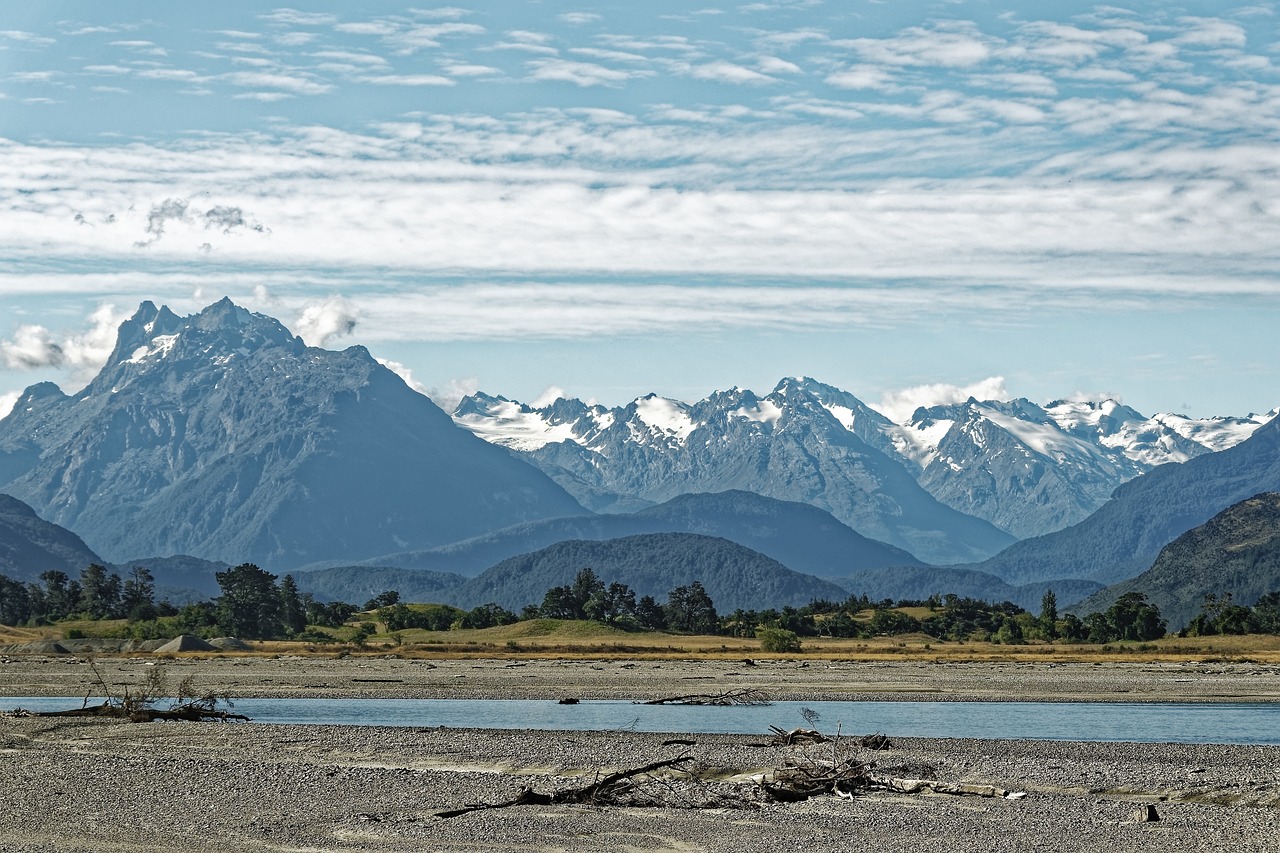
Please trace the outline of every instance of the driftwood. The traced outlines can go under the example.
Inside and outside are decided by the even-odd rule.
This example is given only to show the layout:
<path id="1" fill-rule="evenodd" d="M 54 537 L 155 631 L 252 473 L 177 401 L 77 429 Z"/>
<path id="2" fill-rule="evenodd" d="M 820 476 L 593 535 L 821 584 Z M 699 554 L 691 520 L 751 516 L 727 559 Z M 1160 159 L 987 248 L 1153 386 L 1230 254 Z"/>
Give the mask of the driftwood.
<path id="1" fill-rule="evenodd" d="M 787 731 L 775 726 L 769 726 L 773 734 L 772 745 L 779 746 L 791 746 L 815 744 L 828 742 L 829 738 L 815 730 L 798 728 Z"/>
<path id="2" fill-rule="evenodd" d="M 145 681 L 135 692 L 126 687 L 120 696 L 116 696 L 91 657 L 87 661 L 96 679 L 96 687 L 108 697 L 99 705 L 89 705 L 87 695 L 81 707 L 58 711 L 34 712 L 19 708 L 8 716 L 37 717 L 91 717 L 141 722 L 168 721 L 247 720 L 251 718 L 218 707 L 221 702 L 231 708 L 230 700 L 210 692 L 201 693 L 195 689 L 189 676 L 183 679 L 176 691 L 177 698 L 165 709 L 155 707 L 158 697 L 171 695 L 165 672 L 160 668 L 148 669 Z"/>
<path id="3" fill-rule="evenodd" d="M 695 694 L 676 696 L 638 702 L 634 704 L 653 705 L 688 705 L 711 706 L 760 706 L 772 704 L 767 696 L 757 689 L 751 688 L 743 688 L 718 694 Z"/>
<path id="4" fill-rule="evenodd" d="M 249 716 L 218 709 L 202 701 L 179 704 L 167 709 L 159 709 L 147 706 L 133 707 L 123 703 L 106 701 L 101 704 L 59 711 L 34 712 L 19 708 L 9 715 L 16 717 L 90 717 L 127 720 L 131 722 L 235 720 L 249 721 Z"/>
<path id="5" fill-rule="evenodd" d="M 607 775 L 589 785 L 567 789 L 548 794 L 539 793 L 527 788 L 513 799 L 505 802 L 473 804 L 459 809 L 437 812 L 435 816 L 448 819 L 477 811 L 527 805 L 580 804 L 615 805 L 624 804 L 623 800 L 634 784 L 632 780 L 636 777 L 648 775 L 667 768 L 680 768 L 692 760 L 691 756 L 683 755 L 676 758 L 654 762 L 640 767 Z"/>

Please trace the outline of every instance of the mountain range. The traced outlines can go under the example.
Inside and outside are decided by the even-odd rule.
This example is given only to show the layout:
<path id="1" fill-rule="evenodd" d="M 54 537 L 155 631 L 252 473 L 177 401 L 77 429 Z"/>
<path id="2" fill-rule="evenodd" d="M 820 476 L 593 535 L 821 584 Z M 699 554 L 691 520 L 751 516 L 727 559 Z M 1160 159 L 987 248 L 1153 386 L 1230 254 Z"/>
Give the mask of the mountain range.
<path id="1" fill-rule="evenodd" d="M 785 379 L 764 397 L 735 387 L 690 405 L 649 394 L 615 409 L 564 398 L 537 408 L 499 397 L 473 394 L 447 414 L 356 345 L 340 352 L 307 346 L 278 322 L 224 300 L 186 318 L 147 302 L 120 327 L 114 351 L 96 378 L 74 395 L 45 382 L 28 388 L 0 424 L 0 494 L 0 555 L 0 573 L 31 578 L 48 567 L 75 573 L 89 562 L 149 566 L 167 588 L 207 594 L 217 569 L 250 561 L 276 573 L 307 568 L 316 589 L 347 592 L 396 581 L 463 602 L 491 587 L 514 599 L 529 593 L 511 571 L 575 572 L 597 558 L 647 577 L 644 559 L 669 560 L 668 579 L 697 566 L 674 553 L 683 542 L 731 589 L 727 564 L 753 567 L 731 599 L 759 603 L 764 592 L 843 588 L 875 597 L 923 597 L 939 591 L 1025 602 L 1052 586 L 1063 605 L 1150 568 L 1161 548 L 1240 500 L 1280 489 L 1280 421 L 1263 416 L 1198 420 L 1176 415 L 1145 416 L 1114 401 L 969 401 L 918 409 L 900 424 L 846 392 L 810 379 Z"/>
<path id="2" fill-rule="evenodd" d="M 1017 538 L 1041 535 L 1079 522 L 1101 507 L 1120 484 L 1168 462 L 1181 462 L 1236 445 L 1280 411 L 1240 418 L 1193 419 L 1171 413 L 1147 417 L 1114 401 L 1054 401 L 1042 407 L 1027 400 L 977 401 L 917 409 L 908 421 L 898 424 L 846 391 L 807 378 L 783 380 L 764 398 L 740 389 L 716 393 L 691 405 L 650 394 L 615 409 L 562 398 L 540 408 L 479 392 L 463 399 L 453 412 L 455 422 L 491 442 L 504 445 L 541 468 L 588 507 L 608 511 L 635 501 L 662 501 L 680 492 L 738 488 L 819 506 L 864 535 L 905 548 L 927 563 L 944 564 L 971 562 L 1009 544 L 1013 539 L 973 526 L 967 516 L 976 517 Z"/>

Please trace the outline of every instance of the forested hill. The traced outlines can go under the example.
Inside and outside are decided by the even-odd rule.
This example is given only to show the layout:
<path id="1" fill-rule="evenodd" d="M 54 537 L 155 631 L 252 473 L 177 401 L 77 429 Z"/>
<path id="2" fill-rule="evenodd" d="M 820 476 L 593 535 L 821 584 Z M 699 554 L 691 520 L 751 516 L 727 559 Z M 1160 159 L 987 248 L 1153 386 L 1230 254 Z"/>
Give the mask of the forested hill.
<path id="1" fill-rule="evenodd" d="M 1083 613 L 1104 610 L 1127 592 L 1141 592 L 1158 607 L 1172 630 L 1181 628 L 1200 612 L 1208 594 L 1220 598 L 1228 594 L 1235 604 L 1251 606 L 1263 595 L 1280 590 L 1280 492 L 1255 495 L 1223 511 L 1206 523 L 1183 534 L 1163 549 L 1151 567 L 1140 575 L 1102 590 L 1072 608 L 1073 612 Z"/>
<path id="2" fill-rule="evenodd" d="M 446 594 L 445 601 L 466 608 L 492 602 L 513 610 L 541 602 L 548 588 L 569 584 L 581 569 L 590 567 L 603 582 L 624 582 L 639 596 L 648 595 L 662 601 L 673 588 L 701 581 L 719 611 L 800 606 L 818 598 L 842 601 L 848 594 L 835 583 L 795 572 L 770 558 L 725 539 L 685 533 L 643 534 L 606 541 L 568 541 L 505 560 Z"/>
<path id="3" fill-rule="evenodd" d="M 73 577 L 90 564 L 104 562 L 78 536 L 63 527 L 41 519 L 31 507 L 10 495 L 0 494 L 0 574 L 21 581 L 33 581 L 41 572 L 49 570 L 61 571 Z"/>

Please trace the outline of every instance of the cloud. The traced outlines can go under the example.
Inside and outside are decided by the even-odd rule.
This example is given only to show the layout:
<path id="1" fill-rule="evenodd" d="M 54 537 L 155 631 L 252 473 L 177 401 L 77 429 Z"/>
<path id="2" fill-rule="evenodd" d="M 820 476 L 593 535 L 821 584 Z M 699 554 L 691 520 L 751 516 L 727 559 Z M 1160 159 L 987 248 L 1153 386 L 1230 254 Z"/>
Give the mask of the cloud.
<path id="1" fill-rule="evenodd" d="M 481 386 L 477 377 L 462 377 L 450 379 L 443 387 L 429 389 L 426 393 L 440 408 L 447 412 L 452 413 L 464 397 L 469 396 L 477 392 Z"/>
<path id="2" fill-rule="evenodd" d="M 280 89 L 294 94 L 317 95 L 332 91 L 333 85 L 318 82 L 308 77 L 277 73 L 255 72 L 231 72 L 220 77 L 236 86 L 248 88 L 257 88 Z"/>
<path id="3" fill-rule="evenodd" d="M 776 83 L 777 79 L 728 61 L 718 60 L 712 62 L 694 66 L 689 71 L 689 76 L 700 79 L 733 84 L 744 84 L 759 85 Z"/>
<path id="4" fill-rule="evenodd" d="M 12 411 L 13 407 L 21 395 L 21 392 L 15 391 L 12 392 L 0 393 L 0 419 L 4 418 Z"/>
<path id="5" fill-rule="evenodd" d="M 260 15 L 257 17 L 275 24 L 307 26 L 324 26 L 333 24 L 338 20 L 334 15 L 326 13 L 319 13 L 305 12 L 289 8 L 279 8 L 269 13 Z"/>
<path id="6" fill-rule="evenodd" d="M 0 340 L 0 363 L 11 369 L 29 370 L 45 367 L 60 367 L 65 361 L 65 354 L 61 346 L 55 341 L 51 332 L 43 326 L 35 325 L 23 325 L 18 328 L 10 340 Z"/>
<path id="7" fill-rule="evenodd" d="M 920 27 L 907 28 L 893 37 L 884 39 L 864 38 L 835 41 L 831 44 L 855 50 L 868 62 L 904 66 L 931 66 L 965 68 L 980 64 L 991 57 L 994 45 L 991 39 L 982 35 L 975 26 L 967 22 L 947 22 L 930 28 Z"/>
<path id="8" fill-rule="evenodd" d="M 595 13 L 581 12 L 573 12 L 571 13 L 562 13 L 556 17 L 563 22 L 575 26 L 579 26 L 595 22 L 601 20 L 601 15 Z"/>
<path id="9" fill-rule="evenodd" d="M 1009 400 L 1012 396 L 1006 387 L 1004 377 L 996 376 L 987 378 L 966 386 L 959 386 L 942 383 L 916 386 L 886 393 L 873 407 L 897 423 L 906 423 L 918 408 L 963 403 L 972 397 L 980 401 L 998 400 L 1003 401 Z"/>
<path id="10" fill-rule="evenodd" d="M 105 363 L 115 345 L 118 326 L 128 315 L 116 311 L 114 305 L 102 304 L 89 317 L 90 328 L 81 332 L 69 332 L 57 335 L 40 325 L 21 325 L 10 340 L 0 340 L 0 363 L 9 369 L 30 370 L 45 368 L 70 368 L 78 378 L 88 378 Z"/>
<path id="11" fill-rule="evenodd" d="M 414 74 L 412 75 L 382 75 L 362 76 L 354 78 L 360 82 L 376 85 L 395 86 L 456 86 L 456 81 L 447 77 L 439 75 Z"/>
<path id="12" fill-rule="evenodd" d="M 611 87 L 638 77 L 649 76 L 653 73 L 648 71 L 614 69 L 598 64 L 559 59 L 539 59 L 526 63 L 531 70 L 530 79 L 538 81 L 561 82 L 571 83 L 581 87 L 603 86 Z"/>
<path id="13" fill-rule="evenodd" d="M 307 303 L 297 317 L 294 325 L 297 334 L 311 346 L 325 347 L 331 339 L 348 335 L 354 331 L 360 319 L 360 312 L 353 303 L 341 296 L 332 296 L 323 300 Z"/>
<path id="14" fill-rule="evenodd" d="M 824 82 L 837 88 L 852 90 L 889 90 L 895 86 L 894 78 L 890 70 L 880 66 L 863 64 L 853 66 L 830 74 L 826 77 Z"/>
<path id="15" fill-rule="evenodd" d="M 550 385 L 537 395 L 529 404 L 532 408 L 540 408 L 550 405 L 560 399 L 568 399 L 569 396 L 565 389 L 556 385 Z"/>
<path id="16" fill-rule="evenodd" d="M 425 385 L 415 379 L 412 375 L 412 370 L 402 363 L 392 360 L 380 358 L 375 359 L 385 367 L 398 375 L 408 386 L 419 393 L 429 396 L 431 395 Z"/>

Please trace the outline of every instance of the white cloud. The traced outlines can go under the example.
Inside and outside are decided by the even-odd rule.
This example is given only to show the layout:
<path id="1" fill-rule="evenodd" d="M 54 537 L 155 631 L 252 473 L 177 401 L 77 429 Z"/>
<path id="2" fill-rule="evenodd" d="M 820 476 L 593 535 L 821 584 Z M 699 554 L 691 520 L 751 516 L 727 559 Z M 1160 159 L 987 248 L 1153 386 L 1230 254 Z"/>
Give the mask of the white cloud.
<path id="1" fill-rule="evenodd" d="M 395 86 L 455 86 L 457 81 L 441 75 L 412 74 L 410 75 L 384 75 L 362 76 L 355 78 L 360 82 L 376 85 Z"/>
<path id="2" fill-rule="evenodd" d="M 381 358 L 375 359 L 385 367 L 398 375 L 409 387 L 418 392 L 427 396 L 431 396 L 426 386 L 414 379 L 411 369 L 402 363 L 392 360 Z"/>
<path id="3" fill-rule="evenodd" d="M 474 377 L 451 378 L 443 387 L 429 389 L 426 393 L 440 408 L 447 412 L 452 413 L 464 397 L 478 392 L 480 385 L 478 378 Z"/>
<path id="4" fill-rule="evenodd" d="M 694 66 L 689 71 L 689 75 L 693 78 L 733 84 L 745 84 L 756 85 L 777 83 L 777 79 L 734 63 L 721 60 L 711 62 Z"/>
<path id="5" fill-rule="evenodd" d="M 26 370 L 47 367 L 59 367 L 65 362 L 65 354 L 48 329 L 38 325 L 23 325 L 18 328 L 10 340 L 0 340 L 0 362 L 9 368 Z"/>
<path id="6" fill-rule="evenodd" d="M 341 296 L 332 296 L 322 300 L 307 303 L 297 317 L 294 324 L 296 332 L 309 346 L 325 347 L 332 339 L 352 334 L 358 324 L 361 312 L 352 302 Z"/>
<path id="7" fill-rule="evenodd" d="M 0 393 L 0 419 L 4 418 L 11 412 L 14 405 L 21 395 L 21 392 L 15 391 L 11 392 Z"/>
<path id="8" fill-rule="evenodd" d="M 887 69 L 881 66 L 861 64 L 831 73 L 824 79 L 827 84 L 838 88 L 852 90 L 887 90 L 893 88 L 895 84 L 892 73 Z"/>
<path id="9" fill-rule="evenodd" d="M 595 13 L 581 12 L 573 12 L 571 13 L 563 13 L 557 16 L 559 20 L 574 26 L 579 26 L 595 22 L 601 20 L 601 16 Z"/>
<path id="10" fill-rule="evenodd" d="M 911 27 L 887 39 L 861 38 L 836 41 L 831 44 L 852 49 L 869 62 L 906 66 L 970 67 L 982 63 L 991 57 L 994 46 L 991 39 L 982 35 L 973 25 L 966 22 L 948 22 L 933 28 Z"/>
<path id="11" fill-rule="evenodd" d="M 980 401 L 996 400 L 1003 401 L 1009 400 L 1012 396 L 1006 387 L 1004 377 L 995 376 L 987 378 L 966 386 L 959 386 L 942 383 L 922 385 L 886 393 L 873 407 L 897 423 L 906 423 L 917 408 L 962 403 L 973 397 Z"/>
<path id="12" fill-rule="evenodd" d="M 628 80 L 643 76 L 648 76 L 653 72 L 615 69 L 594 63 L 581 62 L 561 59 L 536 59 L 526 63 L 531 70 L 529 77 L 533 80 L 571 83 L 580 87 L 605 86 L 616 86 Z"/>
<path id="13" fill-rule="evenodd" d="M 532 408 L 540 408 L 551 404 L 560 399 L 568 399 L 569 396 L 565 389 L 556 385 L 550 385 L 537 395 L 529 404 Z"/>
<path id="14" fill-rule="evenodd" d="M 308 77 L 286 74 L 258 72 L 233 72 L 221 76 L 233 85 L 249 88 L 262 88 L 283 90 L 294 94 L 315 95 L 327 93 L 333 89 L 333 85 L 318 82 Z"/>

